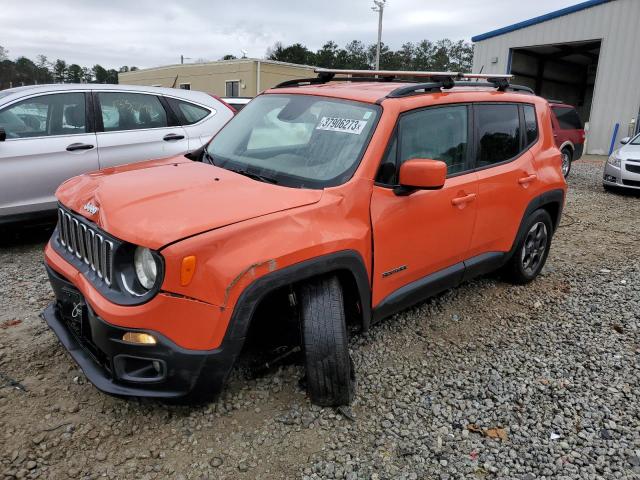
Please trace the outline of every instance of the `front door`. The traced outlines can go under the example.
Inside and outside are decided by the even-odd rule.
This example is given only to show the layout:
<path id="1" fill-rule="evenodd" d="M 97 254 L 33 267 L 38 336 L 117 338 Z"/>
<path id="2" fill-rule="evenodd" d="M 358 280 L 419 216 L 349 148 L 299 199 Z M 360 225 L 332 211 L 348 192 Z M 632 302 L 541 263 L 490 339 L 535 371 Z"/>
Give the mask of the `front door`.
<path id="1" fill-rule="evenodd" d="M 56 203 L 54 192 L 61 183 L 74 176 L 99 169 L 95 135 L 87 125 L 85 94 L 81 92 L 66 92 L 33 96 L 10 105 L 0 111 L 0 126 L 6 131 L 6 140 L 0 143 L 0 217 L 43 211 L 55 208 Z"/>
<path id="2" fill-rule="evenodd" d="M 190 149 L 187 134 L 182 126 L 172 124 L 171 112 L 167 111 L 157 96 L 149 94 L 113 91 L 113 92 L 96 92 L 98 108 L 98 123 L 101 127 L 97 133 L 99 158 L 101 168 L 154 159 L 165 158 L 186 153 Z"/>
<path id="3" fill-rule="evenodd" d="M 377 305 L 391 294 L 406 286 L 409 290 L 433 279 L 447 285 L 462 277 L 463 269 L 462 261 L 466 258 L 476 217 L 478 188 L 476 172 L 471 171 L 470 130 L 470 107 L 466 105 L 450 105 L 441 107 L 431 107 L 406 113 L 401 116 L 394 139 L 383 161 L 371 201 L 371 216 L 374 244 L 373 307 Z M 413 158 L 442 160 L 447 164 L 448 174 L 444 188 L 432 191 L 417 191 L 407 196 L 396 196 L 392 187 L 397 181 L 398 168 L 403 162 Z"/>

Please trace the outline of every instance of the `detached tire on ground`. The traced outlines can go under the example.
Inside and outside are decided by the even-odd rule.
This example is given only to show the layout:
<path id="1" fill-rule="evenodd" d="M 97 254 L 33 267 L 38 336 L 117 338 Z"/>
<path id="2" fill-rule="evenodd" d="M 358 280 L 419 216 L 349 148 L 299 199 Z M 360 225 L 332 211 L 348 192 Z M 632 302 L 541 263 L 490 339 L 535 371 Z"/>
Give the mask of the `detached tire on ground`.
<path id="1" fill-rule="evenodd" d="M 553 233 L 553 227 L 551 218 L 549 214 L 546 210 L 540 209 L 535 211 L 525 220 L 524 229 L 524 234 L 519 241 L 511 258 L 504 267 L 504 272 L 509 280 L 513 283 L 518 284 L 527 284 L 536 278 L 544 266 L 548 255 Z"/>
<path id="2" fill-rule="evenodd" d="M 321 406 L 338 406 L 350 404 L 355 394 L 355 377 L 349 352 L 342 287 L 337 277 L 329 276 L 312 280 L 300 287 L 300 303 L 302 342 L 306 361 L 307 389 L 312 403 Z"/>

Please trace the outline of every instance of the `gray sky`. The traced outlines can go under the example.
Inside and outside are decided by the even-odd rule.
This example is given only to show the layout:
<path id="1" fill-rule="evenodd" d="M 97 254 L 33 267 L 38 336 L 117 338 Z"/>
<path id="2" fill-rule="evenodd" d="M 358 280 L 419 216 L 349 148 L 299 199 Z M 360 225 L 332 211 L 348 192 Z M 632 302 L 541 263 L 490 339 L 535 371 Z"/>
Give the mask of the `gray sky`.
<path id="1" fill-rule="evenodd" d="M 266 1 L 262 0 L 223 1 L 219 0 L 183 0 L 171 2 L 159 0 L 23 0 L 18 2 L 5 1 L 0 9 L 0 44 L 8 49 L 11 58 L 24 55 L 33 59 L 40 53 L 52 60 L 59 58 L 85 66 L 99 63 L 106 67 L 129 65 L 148 67 L 179 62 L 180 54 L 197 59 L 216 60 L 228 53 L 240 56 L 243 49 L 252 57 L 263 57 L 267 48 L 278 40 L 286 44 L 300 42 L 315 51 L 327 40 L 334 40 L 341 46 L 354 39 L 375 43 L 377 32 L 377 14 L 371 11 L 372 0 L 323 0 L 319 1 L 291 0 Z M 404 42 L 445 38 L 470 40 L 472 36 L 574 4 L 579 0 L 538 0 L 532 3 L 509 0 L 388 0 L 384 18 L 383 41 L 393 48 L 399 48 Z"/>

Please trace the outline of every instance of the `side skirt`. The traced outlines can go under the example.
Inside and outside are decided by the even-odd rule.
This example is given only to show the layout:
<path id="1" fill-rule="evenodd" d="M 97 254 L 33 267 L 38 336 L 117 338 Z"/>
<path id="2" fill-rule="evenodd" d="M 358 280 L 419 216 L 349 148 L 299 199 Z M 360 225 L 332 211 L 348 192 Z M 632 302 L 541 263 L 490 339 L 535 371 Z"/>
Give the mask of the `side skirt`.
<path id="1" fill-rule="evenodd" d="M 379 321 L 440 293 L 457 286 L 463 282 L 498 269 L 508 260 L 508 254 L 503 252 L 488 252 L 456 264 L 417 280 L 393 292 L 380 302 L 373 310 L 372 319 L 374 323 Z"/>

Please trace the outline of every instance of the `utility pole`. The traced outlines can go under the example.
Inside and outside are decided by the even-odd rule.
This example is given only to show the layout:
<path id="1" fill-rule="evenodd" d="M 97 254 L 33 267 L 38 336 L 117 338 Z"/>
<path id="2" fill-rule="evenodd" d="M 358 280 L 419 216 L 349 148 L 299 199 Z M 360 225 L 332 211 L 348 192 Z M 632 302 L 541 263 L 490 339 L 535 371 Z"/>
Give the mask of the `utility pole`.
<path id="1" fill-rule="evenodd" d="M 180 58 L 180 63 L 183 64 L 184 64 L 184 60 L 191 60 L 191 57 L 184 57 L 184 55 L 181 55 Z"/>
<path id="2" fill-rule="evenodd" d="M 378 35 L 376 57 L 376 61 L 375 70 L 380 70 L 380 54 L 381 46 L 382 24 L 383 13 L 386 1 L 387 0 L 374 0 L 374 7 L 372 7 L 372 10 L 379 13 L 378 31 Z"/>

